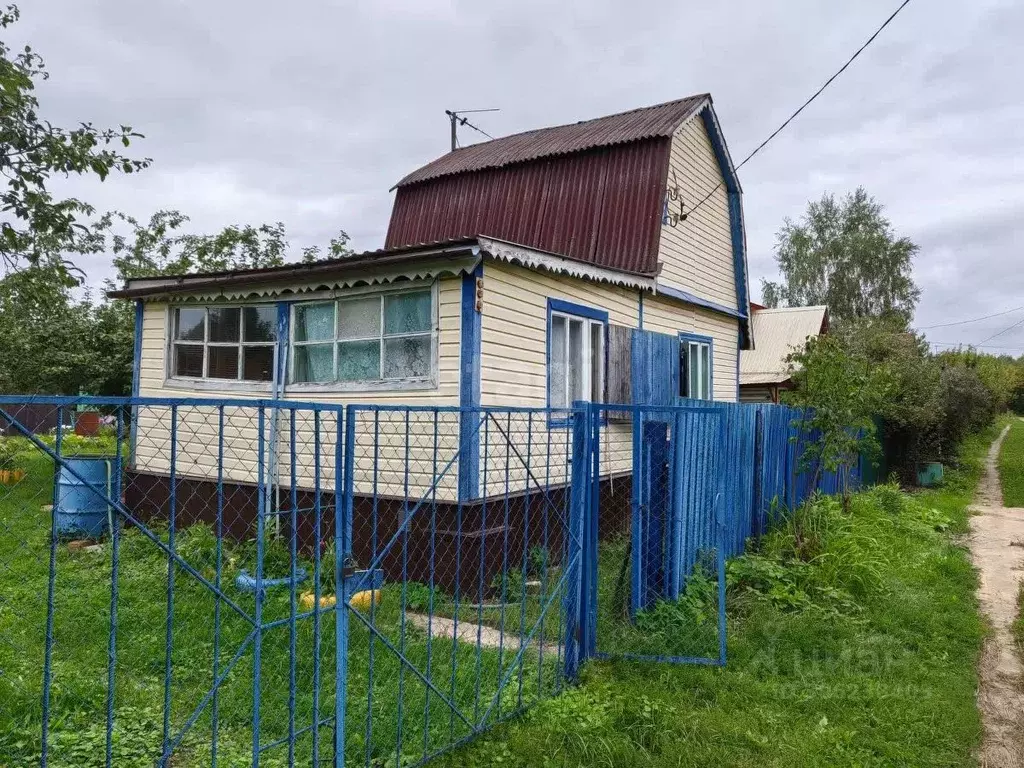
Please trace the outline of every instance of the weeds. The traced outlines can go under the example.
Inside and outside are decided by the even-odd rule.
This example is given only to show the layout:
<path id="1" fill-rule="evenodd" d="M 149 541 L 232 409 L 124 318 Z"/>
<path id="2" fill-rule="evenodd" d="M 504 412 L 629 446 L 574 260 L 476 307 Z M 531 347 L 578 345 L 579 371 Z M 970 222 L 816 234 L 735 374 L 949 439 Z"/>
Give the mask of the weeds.
<path id="1" fill-rule="evenodd" d="M 999 458 L 999 471 L 1003 494 L 1003 502 L 1006 507 L 1024 507 L 1024 422 L 1015 417 L 1010 424 L 1010 430 L 1003 443 Z"/>
<path id="2" fill-rule="evenodd" d="M 980 475 L 983 455 L 994 435 L 992 431 L 967 440 L 958 466 L 950 468 L 943 488 L 910 495 L 889 484 L 852 496 L 848 512 L 838 500 L 817 497 L 747 554 L 727 563 L 728 664 L 724 669 L 624 662 L 587 663 L 579 687 L 539 705 L 526 719 L 502 726 L 472 745 L 440 760 L 450 766 L 710 766 L 968 766 L 982 730 L 975 702 L 977 654 L 984 634 L 975 599 L 976 577 L 965 552 L 950 537 L 967 530 L 967 507 Z M 637 635 L 642 627 L 662 644 L 678 631 L 693 633 L 696 618 L 685 615 L 702 589 L 696 588 L 678 605 L 659 605 L 637 617 Z M 614 597 L 615 575 L 599 574 L 599 610 Z"/>

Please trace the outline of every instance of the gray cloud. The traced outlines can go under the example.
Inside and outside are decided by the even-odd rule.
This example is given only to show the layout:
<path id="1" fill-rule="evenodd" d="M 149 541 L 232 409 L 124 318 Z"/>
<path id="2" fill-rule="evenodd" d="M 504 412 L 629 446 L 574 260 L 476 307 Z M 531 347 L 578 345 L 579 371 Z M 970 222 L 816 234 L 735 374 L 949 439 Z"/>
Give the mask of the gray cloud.
<path id="1" fill-rule="evenodd" d="M 477 116 L 480 126 L 495 135 L 580 119 L 710 90 L 734 157 L 742 158 L 833 72 L 895 6 L 894 0 L 839 5 L 808 0 L 776 4 L 739 0 L 722 5 L 639 1 L 574 3 L 390 0 L 292 5 L 223 0 L 214 3 L 116 0 L 51 0 L 23 4 L 23 21 L 14 30 L 14 44 L 29 42 L 46 57 L 53 78 L 39 88 L 45 115 L 56 122 L 129 123 L 148 136 L 137 148 L 155 161 L 145 174 L 101 183 L 71 179 L 63 187 L 99 205 L 145 216 L 159 208 L 180 208 L 200 231 L 238 222 L 285 221 L 295 246 L 325 241 L 339 228 L 346 228 L 358 249 L 381 245 L 392 200 L 389 188 L 403 174 L 447 150 L 446 108 L 500 107 L 502 112 Z M 742 171 L 752 272 L 772 277 L 774 234 L 786 216 L 798 217 L 809 199 L 863 185 L 884 204 L 897 230 L 922 245 L 914 273 L 923 291 L 917 322 L 924 326 L 1024 305 L 1021 224 L 1024 206 L 1021 148 L 1024 6 L 1011 0 L 913 2 L 868 51 L 810 108 Z M 938 341 L 979 341 L 1020 318 L 1012 316 L 932 332 Z M 1024 327 L 992 342 L 1024 349 Z M 87 265 L 97 281 L 109 271 L 105 258 Z M 483 138 L 464 130 L 466 142 Z"/>

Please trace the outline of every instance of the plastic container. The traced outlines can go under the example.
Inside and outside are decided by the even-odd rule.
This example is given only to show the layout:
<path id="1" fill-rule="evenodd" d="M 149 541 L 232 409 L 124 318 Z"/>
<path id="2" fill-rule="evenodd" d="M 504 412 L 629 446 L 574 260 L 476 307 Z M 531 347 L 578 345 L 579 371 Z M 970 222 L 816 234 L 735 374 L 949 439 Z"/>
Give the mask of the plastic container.
<path id="1" fill-rule="evenodd" d="M 77 458 L 64 460 L 65 464 L 60 467 L 57 481 L 58 489 L 57 495 L 56 522 L 58 535 L 63 538 L 100 538 L 107 529 L 111 510 L 104 499 L 111 496 L 113 480 L 116 475 L 116 458 Z M 99 494 L 91 490 L 88 486 L 96 488 Z M 68 471 L 73 470 L 82 480 Z"/>
<path id="2" fill-rule="evenodd" d="M 940 484 L 943 479 L 943 464 L 939 462 L 923 462 L 918 464 L 918 484 L 923 487 L 932 487 Z"/>

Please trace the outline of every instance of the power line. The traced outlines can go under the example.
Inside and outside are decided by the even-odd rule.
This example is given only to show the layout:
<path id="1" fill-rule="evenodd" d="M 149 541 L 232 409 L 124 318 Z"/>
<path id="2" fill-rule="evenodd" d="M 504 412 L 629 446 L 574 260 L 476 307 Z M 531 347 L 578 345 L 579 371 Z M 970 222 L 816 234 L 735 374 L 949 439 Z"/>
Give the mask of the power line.
<path id="1" fill-rule="evenodd" d="M 1024 324 L 1024 319 L 1021 320 L 1002 330 L 990 336 L 983 340 L 980 344 L 984 344 L 991 340 L 1008 332 Z"/>
<path id="2" fill-rule="evenodd" d="M 926 330 L 938 328 L 954 326 L 972 323 L 1012 313 L 1024 309 L 1024 305 L 1015 308 L 992 314 L 976 318 L 940 324 L 920 328 L 917 330 Z"/>
<path id="3" fill-rule="evenodd" d="M 928 344 L 937 347 L 968 347 L 1014 351 L 1024 351 L 1024 347 L 1014 346 L 981 345 L 968 342 L 939 342 L 929 341 Z"/>
<path id="4" fill-rule="evenodd" d="M 735 167 L 736 172 L 741 168 L 779 134 L 835 80 L 841 75 L 896 17 L 908 4 L 911 0 L 904 0 L 899 6 L 835 73 L 809 98 L 776 129 Z M 698 209 L 712 197 L 724 184 L 724 180 L 719 183 L 687 213 L 682 218 L 684 219 Z"/>

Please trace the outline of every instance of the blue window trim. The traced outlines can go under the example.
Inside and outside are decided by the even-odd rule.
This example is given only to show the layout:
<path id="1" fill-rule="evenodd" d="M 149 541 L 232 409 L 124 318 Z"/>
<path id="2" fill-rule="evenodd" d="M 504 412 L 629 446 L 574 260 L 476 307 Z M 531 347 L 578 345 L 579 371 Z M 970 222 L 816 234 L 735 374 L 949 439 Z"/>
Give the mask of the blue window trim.
<path id="1" fill-rule="evenodd" d="M 477 279 L 483 277 L 483 265 L 481 261 L 472 272 L 463 274 L 461 290 L 460 375 L 459 403 L 461 411 L 460 422 L 460 447 L 462 451 L 458 465 L 458 497 L 460 501 L 466 501 L 479 497 L 480 434 L 477 426 L 481 396 L 481 342 L 482 312 L 476 310 Z"/>
<path id="2" fill-rule="evenodd" d="M 680 343 L 680 353 L 682 353 L 683 344 L 687 342 L 706 343 L 709 347 L 709 373 L 708 380 L 709 396 L 708 401 L 714 401 L 714 339 L 709 336 L 688 332 L 679 332 L 678 336 Z M 682 383 L 680 380 L 680 387 Z"/>
<path id="3" fill-rule="evenodd" d="M 550 397 L 551 349 L 552 312 L 554 312 L 581 317 L 601 322 L 604 326 L 603 339 L 603 351 L 605 376 L 607 376 L 608 334 L 609 313 L 605 310 L 598 309 L 584 305 L 549 297 L 547 303 L 546 337 L 545 394 L 547 408 L 552 409 Z M 549 409 L 548 416 L 548 428 L 566 428 L 572 426 L 572 418 L 553 418 Z"/>

